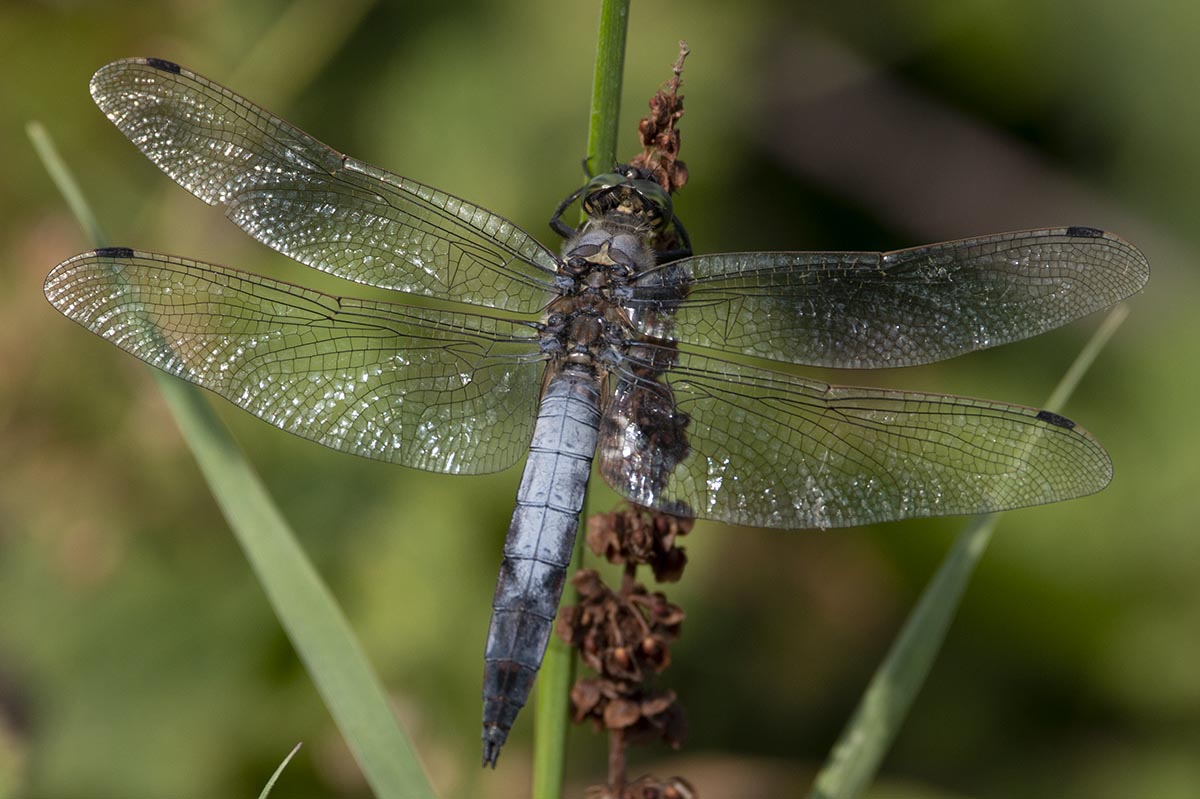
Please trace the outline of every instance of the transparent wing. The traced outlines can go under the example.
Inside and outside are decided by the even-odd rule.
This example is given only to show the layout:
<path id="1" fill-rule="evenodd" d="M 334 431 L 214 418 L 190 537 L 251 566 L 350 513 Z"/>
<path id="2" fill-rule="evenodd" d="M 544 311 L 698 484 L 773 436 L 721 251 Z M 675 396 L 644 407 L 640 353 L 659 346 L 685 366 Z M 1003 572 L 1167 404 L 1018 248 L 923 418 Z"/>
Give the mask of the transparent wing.
<path id="1" fill-rule="evenodd" d="M 537 342 L 528 326 L 502 319 L 335 297 L 210 264 L 124 248 L 109 248 L 76 256 L 55 267 L 46 280 L 45 293 L 52 304 L 68 317 L 155 367 L 211 390 L 277 427 L 341 451 L 436 472 L 479 473 L 501 470 L 519 459 L 529 444 L 543 368 Z"/>
<path id="2" fill-rule="evenodd" d="M 999 234 L 885 253 L 740 253 L 696 256 L 644 273 L 624 303 L 643 333 L 681 342 L 797 364 L 846 368 L 880 368 L 926 363 L 1040 334 L 1115 303 L 1140 290 L 1148 278 L 1148 263 L 1140 251 L 1116 236 L 1092 228 L 1074 227 Z"/>
<path id="3" fill-rule="evenodd" d="M 364 284 L 520 312 L 538 311 L 550 297 L 557 258 L 525 232 L 499 216 L 445 193 L 340 154 L 299 129 L 219 85 L 167 61 L 130 58 L 103 66 L 91 80 L 91 94 L 104 113 L 142 152 L 183 187 L 209 204 L 223 206 L 228 217 L 257 240 L 309 266 Z"/>
<path id="4" fill-rule="evenodd" d="M 599 456 L 601 473 L 613 488 L 636 503 L 672 512 L 743 525 L 779 528 L 823 528 L 852 526 L 905 518 L 981 513 L 1069 499 L 1101 490 L 1111 479 L 1111 464 L 1105 450 L 1083 429 L 1055 414 L 1021 406 L 950 396 L 837 386 L 651 346 L 641 346 L 621 373 L 610 374 L 608 407 L 603 418 Z"/>

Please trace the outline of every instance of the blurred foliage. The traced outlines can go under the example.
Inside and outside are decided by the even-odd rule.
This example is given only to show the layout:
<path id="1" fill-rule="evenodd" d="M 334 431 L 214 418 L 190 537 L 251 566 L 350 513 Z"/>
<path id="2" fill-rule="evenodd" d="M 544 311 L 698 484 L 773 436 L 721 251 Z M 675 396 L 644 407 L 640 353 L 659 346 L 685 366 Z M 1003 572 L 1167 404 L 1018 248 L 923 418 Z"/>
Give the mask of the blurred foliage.
<path id="1" fill-rule="evenodd" d="M 868 2 L 805 5 L 773 0 L 728 3 L 634 3 L 628 46 L 622 153 L 633 147 L 635 122 L 686 38 L 693 49 L 684 78 L 683 153 L 693 177 L 676 203 L 698 249 L 886 249 L 947 237 L 1042 225 L 1087 224 L 1113 229 L 1145 249 L 1154 270 L 1149 287 L 1066 411 L 1096 433 L 1113 455 L 1118 477 L 1102 495 L 1006 515 L 925 690 L 884 769 L 875 797 L 1196 797 L 1200 788 L 1200 580 L 1195 415 L 1199 230 L 1193 221 L 1195 176 L 1200 172 L 1200 105 L 1194 94 L 1200 9 L 1194 3 Z M 93 69 L 123 55 L 155 55 L 178 61 L 274 109 L 339 149 L 483 204 L 551 242 L 545 218 L 581 180 L 597 10 L 590 3 L 377 3 L 297 79 L 237 69 L 291 6 L 286 2 L 53 2 L 0 5 L 0 144 L 7 159 L 0 184 L 0 766 L 0 795 L 65 798 L 254 796 L 293 744 L 305 741 L 271 796 L 367 796 L 367 791 L 232 539 L 141 364 L 66 322 L 43 301 L 39 284 L 51 266 L 87 246 L 23 139 L 26 120 L 43 121 L 96 204 L 115 242 L 190 255 L 328 289 L 333 283 L 259 247 L 156 170 L 93 107 L 85 86 Z M 689 613 L 670 679 L 690 712 L 690 755 L 655 770 L 686 775 L 705 796 L 775 796 L 803 791 L 959 521 L 944 520 L 824 534 L 700 528 L 690 537 L 689 575 L 671 594 Z M 528 713 L 495 775 L 477 770 L 479 681 L 489 602 L 518 473 L 450 479 L 328 453 L 218 404 L 347 610 L 444 797 L 519 796 L 528 792 Z M 839 374 L 834 378 L 1037 403 L 1067 366 L 1095 319 L 1031 341 L 904 373 Z M 602 741 L 576 731 L 570 772 L 581 785 L 603 774 Z M 312 30 L 302 25 L 270 46 L 312 48 Z M 596 490 L 592 506 L 607 509 L 612 494 Z"/>

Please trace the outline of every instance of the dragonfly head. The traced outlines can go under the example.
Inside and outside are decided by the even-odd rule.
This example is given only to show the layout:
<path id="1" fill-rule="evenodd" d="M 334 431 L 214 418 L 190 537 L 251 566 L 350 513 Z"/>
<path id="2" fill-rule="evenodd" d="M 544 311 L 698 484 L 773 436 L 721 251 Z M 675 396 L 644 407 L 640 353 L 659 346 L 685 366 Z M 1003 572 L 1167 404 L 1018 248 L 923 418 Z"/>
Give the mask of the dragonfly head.
<path id="1" fill-rule="evenodd" d="M 664 229 L 673 217 L 673 207 L 669 194 L 655 181 L 647 170 L 628 166 L 620 166 L 617 171 L 598 175 L 590 180 L 583 193 L 582 206 L 585 213 L 591 218 L 616 215 L 628 216 L 633 223 L 649 225 L 655 232 Z"/>

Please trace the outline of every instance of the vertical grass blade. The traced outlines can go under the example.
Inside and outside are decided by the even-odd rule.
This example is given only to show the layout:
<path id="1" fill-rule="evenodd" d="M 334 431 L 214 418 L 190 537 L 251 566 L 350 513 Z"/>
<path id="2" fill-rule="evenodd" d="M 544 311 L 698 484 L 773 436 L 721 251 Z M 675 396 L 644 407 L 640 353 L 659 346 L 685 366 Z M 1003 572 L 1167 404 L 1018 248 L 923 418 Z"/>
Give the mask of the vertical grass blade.
<path id="1" fill-rule="evenodd" d="M 236 86 L 248 97 L 268 95 L 278 102 L 291 98 L 312 81 L 337 53 L 376 4 L 374 0 L 345 0 L 332 4 L 324 0 L 294 0 L 246 54 L 230 77 L 228 86 Z"/>
<path id="2" fill-rule="evenodd" d="M 93 246 L 98 248 L 108 246 L 110 242 L 77 183 L 62 159 L 44 126 L 34 120 L 26 125 L 26 133 L 44 167 L 71 210 L 74 217 Z"/>
<path id="3" fill-rule="evenodd" d="M 860 796 L 873 780 L 938 653 L 971 575 L 990 541 L 1000 514 L 977 517 L 959 534 L 869 684 L 858 705 L 815 780 L 810 799 L 849 799 Z M 1128 313 L 1124 305 L 1111 311 L 1063 376 L 1044 407 L 1048 410 L 1058 411 Z"/>
<path id="4" fill-rule="evenodd" d="M 232 437 L 194 386 L 152 370 L 213 494 L 251 564 L 273 608 L 378 799 L 433 799 L 433 792 L 408 738 L 398 725 L 380 681 L 369 664 L 348 623 L 277 508 Z M 30 123 L 29 134 L 48 172 L 97 246 L 107 240 L 83 194 L 40 125 Z"/>
<path id="5" fill-rule="evenodd" d="M 562 795 L 565 770 L 566 741 L 569 725 L 569 689 L 574 678 L 576 661 L 574 651 L 552 634 L 536 685 L 532 799 L 559 799 Z M 630 0 L 602 0 L 593 91 L 589 121 L 589 135 L 586 162 L 591 170 L 606 170 L 616 163 L 616 143 L 618 135 L 619 111 Z M 573 574 L 581 567 L 584 536 L 581 531 L 577 536 L 569 574 Z M 564 601 L 577 601 L 571 595 L 564 595 Z"/>

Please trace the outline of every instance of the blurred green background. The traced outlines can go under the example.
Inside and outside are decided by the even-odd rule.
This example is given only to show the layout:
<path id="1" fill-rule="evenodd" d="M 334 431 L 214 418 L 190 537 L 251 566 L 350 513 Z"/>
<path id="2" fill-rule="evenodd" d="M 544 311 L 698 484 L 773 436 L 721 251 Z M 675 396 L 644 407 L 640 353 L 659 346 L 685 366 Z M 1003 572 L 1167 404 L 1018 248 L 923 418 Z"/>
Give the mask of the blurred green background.
<path id="1" fill-rule="evenodd" d="M 700 2 L 634 2 L 629 37 L 620 152 L 633 155 L 635 122 L 687 39 L 683 152 L 693 177 L 676 202 L 698 249 L 884 249 L 1001 230 L 1079 223 L 1114 230 L 1142 248 L 1152 263 L 1151 283 L 1066 410 L 1107 444 L 1117 468 L 1113 485 L 1096 497 L 1008 514 L 967 598 L 873 797 L 1200 797 L 1200 565 L 1197 377 L 1200 136 L 1200 5 L 1188 2 L 842 2 L 834 9 L 785 1 Z M 273 794 L 280 797 L 365 797 L 369 793 L 212 501 L 143 365 L 62 318 L 42 299 L 41 282 L 52 265 L 89 247 L 34 157 L 22 127 L 34 118 L 48 126 L 116 243 L 179 253 L 329 289 L 332 284 L 258 245 L 159 173 L 93 107 L 86 84 L 95 68 L 120 56 L 153 55 L 179 61 L 278 112 L 342 151 L 473 200 L 554 243 L 545 221 L 555 203 L 580 184 L 598 11 L 592 2 L 329 3 L 245 2 L 90 3 L 61 0 L 0 5 L 0 253 L 0 797 L 253 797 L 295 741 L 306 742 Z M 692 732 L 685 753 L 639 752 L 632 770 L 685 775 L 706 798 L 801 795 L 961 519 L 815 534 L 699 526 L 687 541 L 692 564 L 672 595 L 689 613 L 666 683 L 682 695 Z M 337 454 L 286 435 L 216 401 L 360 633 L 442 797 L 527 796 L 531 713 L 525 713 L 495 774 L 478 769 L 481 657 L 493 583 L 519 471 L 469 479 L 430 475 Z M 1040 404 L 1099 319 L 1090 319 L 1037 339 L 931 367 L 884 374 L 840 373 L 835 379 Z M 571 797 L 604 778 L 604 741 L 585 728 L 572 732 Z M 591 507 L 606 510 L 612 495 L 596 491 Z"/>

